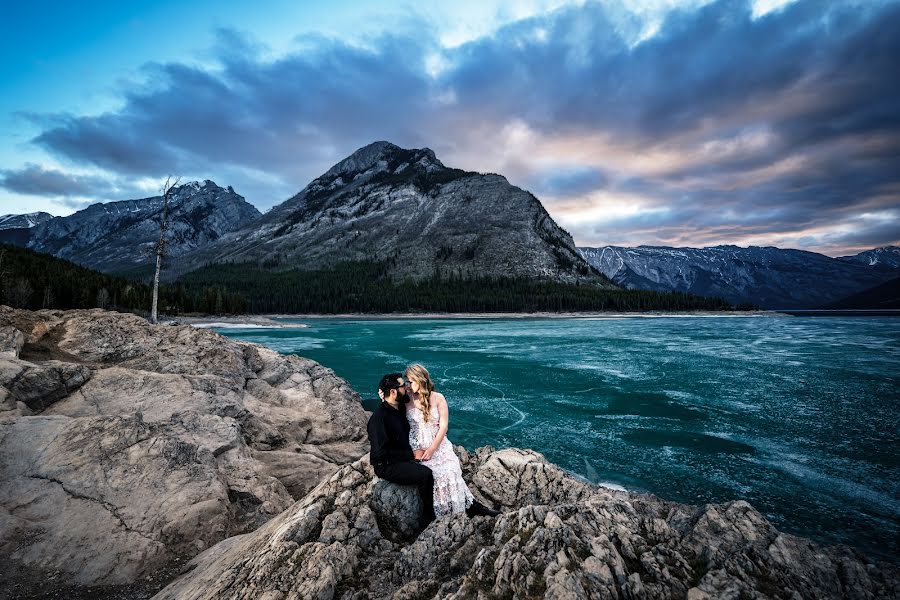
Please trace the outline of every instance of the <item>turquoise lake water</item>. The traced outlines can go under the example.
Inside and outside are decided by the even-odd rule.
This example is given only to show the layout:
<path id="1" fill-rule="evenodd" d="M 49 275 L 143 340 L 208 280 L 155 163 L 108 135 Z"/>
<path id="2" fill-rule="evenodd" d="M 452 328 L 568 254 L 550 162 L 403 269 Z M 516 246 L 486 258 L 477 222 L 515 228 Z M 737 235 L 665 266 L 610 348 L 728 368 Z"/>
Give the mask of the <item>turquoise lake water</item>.
<path id="1" fill-rule="evenodd" d="M 746 499 L 783 530 L 823 542 L 851 544 L 872 556 L 900 560 L 900 318 L 728 317 L 597 318 L 593 319 L 351 320 L 303 320 L 311 326 L 303 329 L 226 329 L 221 333 L 313 359 L 333 369 L 365 398 L 376 398 L 379 376 L 418 361 L 425 365 L 450 404 L 450 441 L 472 449 L 486 444 L 535 448 L 551 461 L 590 480 L 653 493 L 665 499 L 695 504 Z"/>

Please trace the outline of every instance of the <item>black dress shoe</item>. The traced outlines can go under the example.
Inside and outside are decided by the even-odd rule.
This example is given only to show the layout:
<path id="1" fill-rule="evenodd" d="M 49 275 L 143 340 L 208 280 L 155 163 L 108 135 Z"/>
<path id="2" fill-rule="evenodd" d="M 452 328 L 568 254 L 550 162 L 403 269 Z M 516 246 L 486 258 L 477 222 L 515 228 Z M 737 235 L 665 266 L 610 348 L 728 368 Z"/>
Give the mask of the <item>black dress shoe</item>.
<path id="1" fill-rule="evenodd" d="M 480 516 L 486 516 L 495 517 L 501 514 L 500 512 L 489 508 L 476 501 L 465 511 L 468 517 Z"/>

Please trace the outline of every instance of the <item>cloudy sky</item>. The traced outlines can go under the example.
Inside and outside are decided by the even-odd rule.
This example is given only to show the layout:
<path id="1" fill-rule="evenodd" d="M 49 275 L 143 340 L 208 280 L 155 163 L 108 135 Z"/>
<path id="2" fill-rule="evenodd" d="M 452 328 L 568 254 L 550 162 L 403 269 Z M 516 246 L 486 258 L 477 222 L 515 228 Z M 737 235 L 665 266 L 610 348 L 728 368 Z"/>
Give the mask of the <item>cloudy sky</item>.
<path id="1" fill-rule="evenodd" d="M 345 0 L 249 2 L 101 2 L 28 2 L 6 7 L 0 33 L 0 171 L 0 214 L 45 211 L 62 216 L 93 202 L 153 196 L 168 173 L 229 185 L 262 210 L 282 202 L 354 149 L 383 138 L 405 147 L 431 147 L 447 166 L 504 174 L 513 184 L 532 191 L 580 245 L 772 245 L 812 250 L 835 256 L 900 241 L 900 1 L 894 0 L 549 0 L 376 3 Z"/>

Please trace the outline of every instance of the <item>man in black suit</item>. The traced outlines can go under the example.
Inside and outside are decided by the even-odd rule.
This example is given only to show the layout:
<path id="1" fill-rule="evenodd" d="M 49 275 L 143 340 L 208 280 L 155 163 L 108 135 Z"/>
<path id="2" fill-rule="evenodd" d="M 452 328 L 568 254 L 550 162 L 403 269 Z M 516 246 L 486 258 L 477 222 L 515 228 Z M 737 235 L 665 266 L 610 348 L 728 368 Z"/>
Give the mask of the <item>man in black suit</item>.
<path id="1" fill-rule="evenodd" d="M 383 377 L 379 385 L 379 389 L 383 395 L 383 400 L 370 417 L 367 427 L 370 444 L 370 460 L 378 477 L 397 484 L 416 486 L 421 497 L 423 508 L 420 524 L 422 530 L 435 519 L 433 496 L 434 477 L 431 469 L 417 462 L 421 457 L 421 449 L 418 456 L 414 453 L 409 443 L 410 427 L 406 417 L 407 388 L 401 373 L 391 373 Z"/>

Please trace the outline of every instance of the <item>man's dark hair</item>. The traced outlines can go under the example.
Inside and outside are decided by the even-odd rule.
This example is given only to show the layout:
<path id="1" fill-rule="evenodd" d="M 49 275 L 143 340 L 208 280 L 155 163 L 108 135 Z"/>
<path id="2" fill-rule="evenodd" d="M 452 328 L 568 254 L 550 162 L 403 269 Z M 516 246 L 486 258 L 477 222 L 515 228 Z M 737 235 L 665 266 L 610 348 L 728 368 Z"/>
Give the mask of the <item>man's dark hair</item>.
<path id="1" fill-rule="evenodd" d="M 382 377 L 379 384 L 379 388 L 387 399 L 389 397 L 391 389 L 397 389 L 398 385 L 398 380 L 404 376 L 400 373 L 390 373 Z"/>

